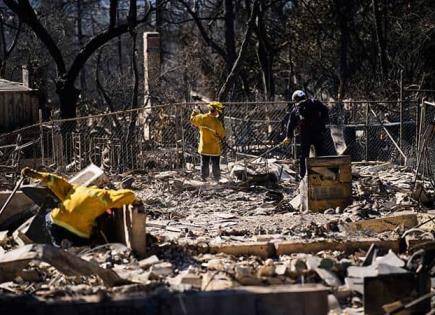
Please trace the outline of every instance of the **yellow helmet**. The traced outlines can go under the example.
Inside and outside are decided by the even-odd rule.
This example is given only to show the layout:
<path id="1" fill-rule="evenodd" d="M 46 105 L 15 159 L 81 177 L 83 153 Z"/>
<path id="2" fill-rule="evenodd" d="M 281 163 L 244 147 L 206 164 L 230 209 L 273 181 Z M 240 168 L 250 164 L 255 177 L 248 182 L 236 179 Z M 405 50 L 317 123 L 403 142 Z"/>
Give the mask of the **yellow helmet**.
<path id="1" fill-rule="evenodd" d="M 220 102 L 210 102 L 208 105 L 209 108 L 217 110 L 221 115 L 224 109 L 224 105 Z"/>

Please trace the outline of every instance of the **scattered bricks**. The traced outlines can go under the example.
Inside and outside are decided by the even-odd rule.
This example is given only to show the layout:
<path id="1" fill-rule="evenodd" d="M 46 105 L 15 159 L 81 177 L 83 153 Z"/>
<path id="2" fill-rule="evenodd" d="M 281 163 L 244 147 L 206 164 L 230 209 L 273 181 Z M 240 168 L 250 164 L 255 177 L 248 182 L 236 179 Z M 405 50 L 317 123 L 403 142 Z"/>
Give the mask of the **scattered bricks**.
<path id="1" fill-rule="evenodd" d="M 251 242 L 247 243 L 226 244 L 215 246 L 210 246 L 210 253 L 223 253 L 236 256 L 248 256 L 253 255 L 258 256 L 264 259 L 270 257 L 274 257 L 275 251 L 274 245 L 272 243 L 264 242 Z"/>

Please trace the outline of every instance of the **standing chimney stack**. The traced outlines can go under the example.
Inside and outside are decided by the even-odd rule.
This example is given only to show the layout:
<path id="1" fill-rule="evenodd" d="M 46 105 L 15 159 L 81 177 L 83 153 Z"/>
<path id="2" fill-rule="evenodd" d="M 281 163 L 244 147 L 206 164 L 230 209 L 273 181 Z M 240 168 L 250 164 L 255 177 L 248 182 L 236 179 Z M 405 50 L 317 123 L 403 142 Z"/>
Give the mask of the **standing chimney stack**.
<path id="1" fill-rule="evenodd" d="M 154 101 L 159 98 L 160 82 L 160 34 L 157 32 L 145 32 L 143 36 L 144 38 L 144 89 L 146 97 L 145 102 L 149 103 L 146 105 L 151 106 L 150 102 Z"/>
<path id="2" fill-rule="evenodd" d="M 23 65 L 22 68 L 22 82 L 25 87 L 31 88 L 30 85 L 31 82 L 30 81 L 29 67 L 27 65 Z"/>

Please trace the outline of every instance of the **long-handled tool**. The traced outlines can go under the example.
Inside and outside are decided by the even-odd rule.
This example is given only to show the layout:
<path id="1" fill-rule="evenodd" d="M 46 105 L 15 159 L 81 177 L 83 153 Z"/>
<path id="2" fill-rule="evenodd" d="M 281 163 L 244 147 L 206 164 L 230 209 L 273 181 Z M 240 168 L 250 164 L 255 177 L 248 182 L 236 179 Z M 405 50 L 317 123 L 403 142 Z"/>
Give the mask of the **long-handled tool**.
<path id="1" fill-rule="evenodd" d="M 269 153 L 283 145 L 283 143 L 279 143 L 279 144 L 269 149 L 261 154 L 254 159 L 258 159 L 263 157 Z"/>
<path id="2" fill-rule="evenodd" d="M 215 137 L 219 139 L 219 140 L 222 144 L 224 146 L 230 150 L 237 154 L 238 152 L 228 144 L 225 140 L 221 138 L 217 135 L 216 131 L 208 127 L 204 126 L 199 126 L 199 128 L 203 128 L 209 130 Z M 279 144 L 269 149 L 258 156 L 254 159 L 252 160 L 254 161 L 257 159 L 261 158 L 279 147 L 283 144 L 281 143 L 279 143 Z M 203 112 L 199 106 L 195 107 L 198 109 L 200 113 L 204 113 Z"/>
<path id="3" fill-rule="evenodd" d="M 211 134 L 217 138 L 223 146 L 227 148 L 235 153 L 237 153 L 237 151 L 228 144 L 225 140 L 225 139 L 220 138 L 217 134 L 216 131 L 208 127 L 204 126 L 199 126 L 199 128 L 207 129 L 207 130 L 211 131 Z"/>
<path id="4" fill-rule="evenodd" d="M 12 198 L 15 194 L 18 189 L 21 185 L 24 180 L 24 179 L 23 175 L 17 182 L 16 185 L 6 201 L 0 210 L 0 216 L 2 213 L 6 208 L 12 199 Z"/>

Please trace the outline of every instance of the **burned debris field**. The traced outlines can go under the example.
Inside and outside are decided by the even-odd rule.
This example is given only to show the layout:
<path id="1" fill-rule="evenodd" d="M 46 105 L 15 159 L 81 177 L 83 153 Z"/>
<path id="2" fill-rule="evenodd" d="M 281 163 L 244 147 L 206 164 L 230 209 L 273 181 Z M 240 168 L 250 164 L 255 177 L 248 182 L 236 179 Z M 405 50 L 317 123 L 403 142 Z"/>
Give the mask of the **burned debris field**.
<path id="1" fill-rule="evenodd" d="M 87 314 L 206 315 L 435 314 L 435 133 L 435 9 L 433 1 L 325 0 L 140 0 L 4 0 L 0 2 L 0 314 Z"/>

